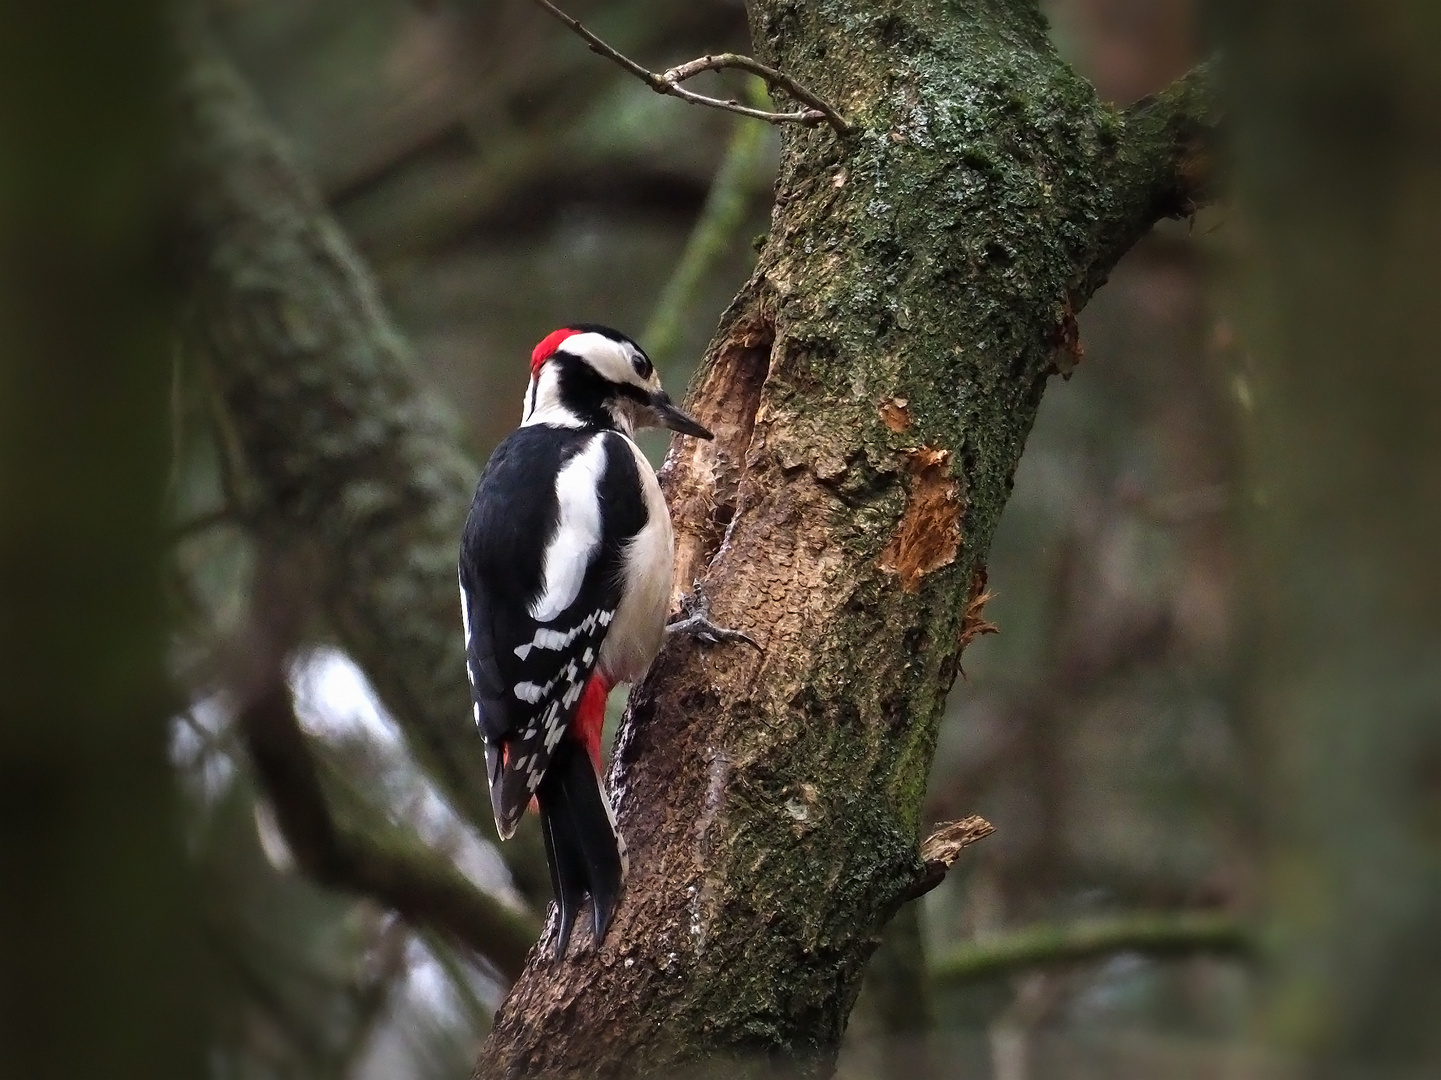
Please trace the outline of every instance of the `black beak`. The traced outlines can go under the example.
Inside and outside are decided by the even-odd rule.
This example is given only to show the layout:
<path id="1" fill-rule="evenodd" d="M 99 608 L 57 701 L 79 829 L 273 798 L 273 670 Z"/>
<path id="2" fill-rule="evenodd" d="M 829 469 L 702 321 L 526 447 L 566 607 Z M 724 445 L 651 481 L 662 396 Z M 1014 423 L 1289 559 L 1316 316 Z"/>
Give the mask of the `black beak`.
<path id="1" fill-rule="evenodd" d="M 695 437 L 708 440 L 713 438 L 712 433 L 683 411 L 674 405 L 668 394 L 664 390 L 653 393 L 650 402 L 650 407 L 661 424 L 674 431 Z"/>

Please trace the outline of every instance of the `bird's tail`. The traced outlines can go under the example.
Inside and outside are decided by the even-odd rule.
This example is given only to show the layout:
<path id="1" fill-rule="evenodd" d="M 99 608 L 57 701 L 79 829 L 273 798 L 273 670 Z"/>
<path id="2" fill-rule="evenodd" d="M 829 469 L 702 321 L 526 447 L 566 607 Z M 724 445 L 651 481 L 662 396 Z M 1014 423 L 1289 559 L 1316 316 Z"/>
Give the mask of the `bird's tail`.
<path id="1" fill-rule="evenodd" d="M 576 739 L 566 736 L 560 740 L 536 794 L 552 882 L 559 910 L 559 928 L 555 957 L 564 956 L 578 911 L 586 895 L 591 896 L 594 938 L 597 945 L 602 941 L 618 905 L 626 871 L 625 847 L 593 761 L 585 748 Z"/>

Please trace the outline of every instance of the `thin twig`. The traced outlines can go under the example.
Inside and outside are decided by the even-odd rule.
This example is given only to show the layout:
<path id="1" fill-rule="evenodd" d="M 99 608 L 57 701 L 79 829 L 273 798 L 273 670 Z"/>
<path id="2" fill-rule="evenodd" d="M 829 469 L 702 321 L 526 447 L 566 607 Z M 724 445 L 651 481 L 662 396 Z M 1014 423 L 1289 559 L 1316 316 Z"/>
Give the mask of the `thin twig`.
<path id="1" fill-rule="evenodd" d="M 585 41 L 592 51 L 612 61 L 648 85 L 655 92 L 775 124 L 796 123 L 811 126 L 827 123 L 840 135 L 847 135 L 853 128 L 831 106 L 783 73 L 749 57 L 730 53 L 706 56 L 672 68 L 663 74 L 651 71 L 613 48 L 589 30 L 579 21 L 546 0 L 533 0 L 536 4 L 567 26 Z M 704 71 L 725 68 L 742 69 L 758 75 L 772 87 L 779 87 L 810 107 L 793 112 L 775 112 L 749 107 L 733 99 L 721 99 L 695 93 L 682 87 L 680 83 Z"/>
<path id="2" fill-rule="evenodd" d="M 767 130 L 753 125 L 737 125 L 681 258 L 655 306 L 641 339 L 650 355 L 663 370 L 676 358 L 672 356 L 685 324 L 685 317 L 704 279 L 732 243 L 760 186 L 760 164 L 764 161 L 768 140 Z M 748 79 L 756 97 L 763 92 L 758 79 Z"/>
<path id="3" fill-rule="evenodd" d="M 674 85 L 688 80 L 696 75 L 709 70 L 737 69 L 747 71 L 760 77 L 772 89 L 779 87 L 817 113 L 840 134 L 847 134 L 853 128 L 833 107 L 786 74 L 745 55 L 732 53 L 723 53 L 705 56 L 668 69 L 661 77 L 668 83 Z"/>

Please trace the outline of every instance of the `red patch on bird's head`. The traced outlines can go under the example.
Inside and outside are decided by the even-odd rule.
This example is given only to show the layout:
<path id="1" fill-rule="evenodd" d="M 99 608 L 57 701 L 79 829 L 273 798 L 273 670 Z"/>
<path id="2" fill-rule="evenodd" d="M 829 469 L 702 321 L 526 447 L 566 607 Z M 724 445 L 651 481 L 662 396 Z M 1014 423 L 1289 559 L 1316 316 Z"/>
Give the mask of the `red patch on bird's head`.
<path id="1" fill-rule="evenodd" d="M 565 340 L 582 332 L 577 330 L 568 328 L 562 328 L 547 335 L 534 349 L 532 355 L 532 376 L 536 375 L 539 369 L 557 350 Z"/>

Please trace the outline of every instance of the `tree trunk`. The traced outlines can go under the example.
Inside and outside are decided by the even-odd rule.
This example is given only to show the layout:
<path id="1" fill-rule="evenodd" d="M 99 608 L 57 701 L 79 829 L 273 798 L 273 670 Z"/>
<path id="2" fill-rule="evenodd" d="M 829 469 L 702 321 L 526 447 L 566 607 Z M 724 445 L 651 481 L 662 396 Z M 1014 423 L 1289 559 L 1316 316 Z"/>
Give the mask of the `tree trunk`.
<path id="1" fill-rule="evenodd" d="M 633 693 L 611 779 L 631 857 L 626 897 L 603 949 L 577 944 L 564 964 L 551 960 L 549 934 L 503 1008 L 479 1062 L 479 1074 L 605 1077 L 691 1066 L 711 1056 L 790 1060 L 811 1075 L 829 1071 L 877 934 L 923 875 L 918 849 L 919 813 L 943 702 L 957 672 L 969 601 L 984 584 L 984 559 L 1048 376 L 1079 359 L 1074 316 L 1120 256 L 1160 215 L 1188 213 L 1201 193 L 1195 144 L 1206 99 L 1201 75 L 1127 114 L 1110 110 L 1054 53 L 1034 3 L 1014 0 L 966 4 L 861 0 L 802 6 L 782 0 L 751 0 L 749 12 L 758 54 L 831 101 L 858 129 L 843 140 L 827 129 L 786 129 L 771 231 L 755 274 L 728 311 L 694 384 L 689 405 L 718 438 L 677 444 L 663 476 L 677 526 L 680 585 L 703 579 L 718 621 L 750 631 L 762 649 L 672 644 Z"/>
<path id="2" fill-rule="evenodd" d="M 0 1075 L 33 1080 L 84 1076 L 198 1078 L 203 1068 L 196 915 L 165 740 L 173 703 L 164 681 L 166 634 L 161 578 L 170 345 L 167 327 L 175 284 L 160 255 L 168 195 L 165 182 L 167 66 L 163 48 L 163 4 L 139 0 L 123 4 L 0 6 Z"/>

